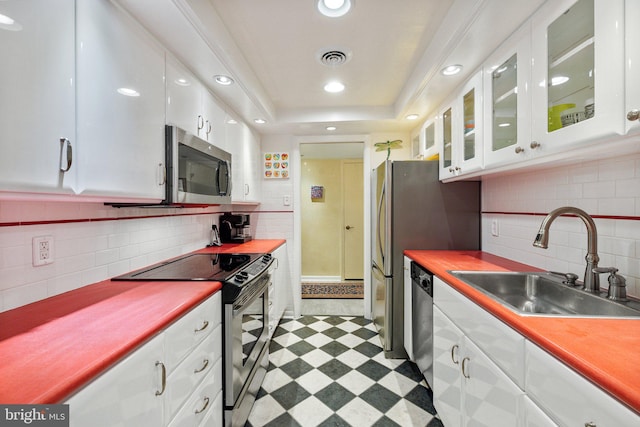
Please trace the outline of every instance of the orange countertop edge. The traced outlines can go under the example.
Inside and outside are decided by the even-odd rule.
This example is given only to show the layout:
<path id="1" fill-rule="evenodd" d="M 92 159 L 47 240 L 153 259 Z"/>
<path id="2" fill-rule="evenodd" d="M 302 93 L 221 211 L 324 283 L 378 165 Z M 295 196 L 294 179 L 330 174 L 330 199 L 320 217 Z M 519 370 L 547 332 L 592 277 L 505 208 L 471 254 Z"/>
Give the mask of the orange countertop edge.
<path id="1" fill-rule="evenodd" d="M 467 297 L 561 361 L 636 412 L 640 415 L 640 349 L 640 320 L 634 319 L 561 318 L 534 316 L 520 316 L 448 273 L 449 270 L 501 271 L 541 271 L 540 269 L 480 251 L 446 251 L 406 250 L 404 254 L 432 272 Z"/>
<path id="2" fill-rule="evenodd" d="M 60 403 L 146 342 L 190 310 L 221 289 L 221 283 L 201 281 L 173 282 L 141 282 L 105 280 L 11 310 L 0 313 L 0 404 L 37 404 Z M 194 252 L 202 253 L 269 253 L 284 244 L 286 240 L 254 240 L 241 244 L 225 244 L 220 247 L 209 247 Z"/>

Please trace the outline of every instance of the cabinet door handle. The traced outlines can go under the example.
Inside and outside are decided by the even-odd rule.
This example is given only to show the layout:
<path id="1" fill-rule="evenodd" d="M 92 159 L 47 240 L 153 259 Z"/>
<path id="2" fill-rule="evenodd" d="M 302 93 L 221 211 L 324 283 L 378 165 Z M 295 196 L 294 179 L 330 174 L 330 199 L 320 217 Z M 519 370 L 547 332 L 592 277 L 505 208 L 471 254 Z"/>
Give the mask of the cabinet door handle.
<path id="1" fill-rule="evenodd" d="M 530 144 L 530 148 L 533 149 L 539 148 L 541 145 L 540 143 L 536 141 L 532 141 Z"/>
<path id="2" fill-rule="evenodd" d="M 195 410 L 195 414 L 199 414 L 205 411 L 207 408 L 209 404 L 210 400 L 208 397 L 205 397 L 203 401 L 204 403 L 203 407 Z"/>
<path id="3" fill-rule="evenodd" d="M 456 345 L 452 346 L 451 351 L 451 359 L 454 364 L 458 364 L 459 362 L 459 361 L 455 359 L 455 355 L 456 349 L 457 351 L 459 347 L 456 343 Z"/>
<path id="4" fill-rule="evenodd" d="M 197 120 L 197 128 L 198 132 L 203 129 L 204 125 L 204 119 L 202 115 L 198 115 Z"/>
<path id="5" fill-rule="evenodd" d="M 467 357 L 466 357 L 462 360 L 461 369 L 462 373 L 465 378 L 470 379 L 470 376 L 468 375 L 467 368 L 467 362 L 471 360 Z"/>
<path id="6" fill-rule="evenodd" d="M 245 195 L 248 195 L 250 191 L 250 187 L 249 184 L 245 184 Z"/>
<path id="7" fill-rule="evenodd" d="M 597 427 L 596 423 L 592 422 L 587 422 L 583 425 L 586 427 Z"/>
<path id="8" fill-rule="evenodd" d="M 631 109 L 627 114 L 627 119 L 630 121 L 634 121 L 640 119 L 640 110 L 636 109 Z"/>
<path id="9" fill-rule="evenodd" d="M 199 328 L 194 329 L 195 334 L 196 333 L 204 331 L 207 327 L 208 327 L 209 323 L 206 319 L 203 323 L 203 325 Z"/>
<path id="10" fill-rule="evenodd" d="M 212 126 L 208 119 L 206 122 L 206 130 L 205 130 L 207 141 L 210 134 L 212 130 Z"/>
<path id="11" fill-rule="evenodd" d="M 157 391 L 156 390 L 155 396 L 159 396 L 163 394 L 166 388 L 166 367 L 163 362 L 157 361 L 156 360 L 155 367 L 160 366 L 161 368 L 161 390 Z"/>
<path id="12" fill-rule="evenodd" d="M 158 168 L 158 180 L 159 186 L 165 185 L 166 183 L 166 169 L 162 163 L 159 163 Z"/>
<path id="13" fill-rule="evenodd" d="M 209 363 L 209 359 L 204 359 L 203 362 L 203 364 L 201 368 L 197 369 L 194 370 L 194 373 L 199 373 L 205 370 L 207 367 Z"/>
<path id="14" fill-rule="evenodd" d="M 60 138 L 60 144 L 61 148 L 60 157 L 60 172 L 68 172 L 72 164 L 73 156 L 73 151 L 71 143 L 69 139 L 62 137 L 64 138 Z"/>
<path id="15" fill-rule="evenodd" d="M 518 146 L 518 147 L 515 148 L 515 153 L 518 154 L 522 153 L 526 150 L 523 148 Z"/>

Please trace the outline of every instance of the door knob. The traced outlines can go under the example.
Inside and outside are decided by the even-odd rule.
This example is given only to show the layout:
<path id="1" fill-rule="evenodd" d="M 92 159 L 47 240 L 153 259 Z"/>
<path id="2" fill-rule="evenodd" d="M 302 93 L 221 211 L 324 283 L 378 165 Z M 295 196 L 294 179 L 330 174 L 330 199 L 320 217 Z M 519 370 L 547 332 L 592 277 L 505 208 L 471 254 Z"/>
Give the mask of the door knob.
<path id="1" fill-rule="evenodd" d="M 349 230 L 352 228 L 355 228 L 350 226 L 350 225 L 348 225 L 345 227 L 348 231 Z"/>

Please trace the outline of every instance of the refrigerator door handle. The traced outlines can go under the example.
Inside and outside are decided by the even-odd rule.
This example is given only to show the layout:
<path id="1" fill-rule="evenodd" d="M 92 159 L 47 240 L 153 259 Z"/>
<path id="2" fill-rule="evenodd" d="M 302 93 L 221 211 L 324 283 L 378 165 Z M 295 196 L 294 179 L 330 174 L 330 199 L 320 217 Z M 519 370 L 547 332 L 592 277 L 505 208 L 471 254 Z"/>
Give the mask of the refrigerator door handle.
<path id="1" fill-rule="evenodd" d="M 377 231 L 376 235 L 377 239 L 378 249 L 380 252 L 382 265 L 385 266 L 385 255 L 383 246 L 382 242 L 381 223 L 381 215 L 384 202 L 386 194 L 386 182 L 383 180 L 380 197 L 378 204 L 377 221 Z M 382 273 L 384 274 L 384 270 Z"/>
<path id="2" fill-rule="evenodd" d="M 372 270 L 376 270 L 380 275 L 383 279 L 385 276 L 383 270 L 377 265 L 375 261 L 373 261 L 372 264 Z"/>

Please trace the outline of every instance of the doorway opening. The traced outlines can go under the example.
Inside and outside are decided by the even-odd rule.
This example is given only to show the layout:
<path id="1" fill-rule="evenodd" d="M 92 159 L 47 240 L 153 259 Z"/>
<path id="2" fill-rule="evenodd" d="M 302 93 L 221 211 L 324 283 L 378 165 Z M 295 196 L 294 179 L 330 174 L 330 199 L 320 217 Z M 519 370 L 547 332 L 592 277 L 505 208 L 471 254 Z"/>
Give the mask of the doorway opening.
<path id="1" fill-rule="evenodd" d="M 363 162 L 364 146 L 362 142 L 347 143 L 308 143 L 300 145 L 300 189 L 301 235 L 301 284 L 302 314 L 363 315 L 363 308 L 365 268 L 364 258 L 365 238 L 364 197 L 365 191 Z"/>

